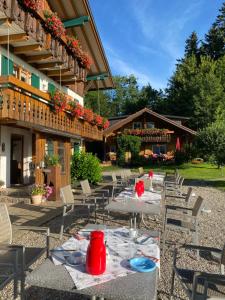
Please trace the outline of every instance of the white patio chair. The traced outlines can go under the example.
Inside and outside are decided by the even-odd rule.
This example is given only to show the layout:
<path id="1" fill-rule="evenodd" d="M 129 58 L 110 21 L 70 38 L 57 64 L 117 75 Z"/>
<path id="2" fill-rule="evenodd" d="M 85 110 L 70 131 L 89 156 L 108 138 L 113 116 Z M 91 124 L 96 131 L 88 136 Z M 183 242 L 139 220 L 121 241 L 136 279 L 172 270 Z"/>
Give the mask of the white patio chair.
<path id="1" fill-rule="evenodd" d="M 90 218 L 90 211 L 92 207 L 94 208 L 95 218 L 95 223 L 96 221 L 96 202 L 94 199 L 94 203 L 75 203 L 75 199 L 72 190 L 71 185 L 67 185 L 67 186 L 60 188 L 60 196 L 62 200 L 63 204 L 63 210 L 61 223 L 60 234 L 60 239 L 62 239 L 64 231 L 65 217 L 68 215 L 77 213 L 78 218 L 79 217 L 81 216 L 80 211 L 76 210 L 76 205 L 74 204 L 78 204 L 87 207 L 88 211 L 88 222 Z"/>

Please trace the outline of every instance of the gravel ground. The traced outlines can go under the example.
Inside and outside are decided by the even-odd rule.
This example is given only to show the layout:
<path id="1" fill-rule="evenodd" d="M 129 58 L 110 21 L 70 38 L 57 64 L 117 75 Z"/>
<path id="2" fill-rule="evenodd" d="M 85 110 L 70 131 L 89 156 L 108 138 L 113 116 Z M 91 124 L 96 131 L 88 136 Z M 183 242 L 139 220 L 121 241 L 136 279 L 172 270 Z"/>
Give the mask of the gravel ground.
<path id="1" fill-rule="evenodd" d="M 204 207 L 212 212 L 202 212 L 200 217 L 199 240 L 199 244 L 204 245 L 222 248 L 225 241 L 225 217 L 224 213 L 225 209 L 225 193 L 214 188 L 206 187 L 198 187 L 194 186 L 193 191 L 197 196 L 199 195 L 204 198 Z M 173 250 L 176 244 L 178 246 L 185 242 L 191 242 L 191 238 L 185 240 L 184 235 L 174 232 L 168 235 L 168 242 L 165 253 L 165 257 L 161 259 L 161 274 L 158 289 L 158 299 L 169 299 L 169 295 L 171 280 L 171 271 Z M 203 258 L 197 259 L 194 253 L 185 253 L 181 250 L 178 262 L 184 267 L 193 268 L 208 271 L 218 272 L 218 264 L 210 262 Z M 86 300 L 86 297 L 77 295 L 72 295 L 51 291 L 45 291 L 37 288 L 27 287 L 26 295 L 28 300 L 59 299 L 65 300 L 76 299 Z M 44 245 L 45 241 L 44 237 L 40 234 L 33 232 L 26 232 L 21 236 L 14 236 L 14 244 L 23 244 L 27 246 Z M 60 218 L 56 218 L 47 224 L 50 228 L 52 234 L 51 243 L 51 248 L 60 245 L 63 241 L 58 241 L 57 234 L 59 231 Z M 10 284 L 0 292 L 0 299 L 5 300 L 13 299 L 12 284 Z M 83 219 L 74 219 L 70 221 L 75 221 L 75 225 L 70 229 L 69 233 L 83 227 L 85 224 Z M 161 220 L 157 221 L 147 220 L 149 228 L 157 230 L 161 230 Z M 181 287 L 177 284 L 175 284 L 175 291 L 176 299 L 186 299 Z M 128 220 L 126 217 L 118 219 L 118 215 L 116 220 L 110 220 L 113 225 L 118 224 L 118 226 L 124 225 L 128 225 Z M 32 265 L 31 269 L 33 269 L 45 259 L 44 255 Z M 69 236 L 64 236 L 65 241 Z M 196 198 L 193 197 L 192 203 Z M 184 190 L 188 189 L 184 186 Z"/>

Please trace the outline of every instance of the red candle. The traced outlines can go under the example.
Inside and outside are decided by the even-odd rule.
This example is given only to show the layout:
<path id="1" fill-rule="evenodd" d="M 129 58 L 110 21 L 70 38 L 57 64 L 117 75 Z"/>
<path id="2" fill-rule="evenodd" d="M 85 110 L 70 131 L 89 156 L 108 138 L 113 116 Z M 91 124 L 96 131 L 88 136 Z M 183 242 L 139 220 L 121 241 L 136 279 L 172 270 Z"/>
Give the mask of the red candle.
<path id="1" fill-rule="evenodd" d="M 90 237 L 90 242 L 87 250 L 86 263 L 86 270 L 89 274 L 94 275 L 99 275 L 105 272 L 106 266 L 106 248 L 104 242 L 104 233 L 101 231 L 92 231 Z"/>

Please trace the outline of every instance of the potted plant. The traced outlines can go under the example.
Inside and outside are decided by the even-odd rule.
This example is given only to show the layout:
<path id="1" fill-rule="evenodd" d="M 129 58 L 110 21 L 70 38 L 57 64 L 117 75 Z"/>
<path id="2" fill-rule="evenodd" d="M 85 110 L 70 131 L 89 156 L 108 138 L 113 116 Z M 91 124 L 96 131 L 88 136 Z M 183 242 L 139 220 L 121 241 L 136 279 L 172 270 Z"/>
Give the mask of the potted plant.
<path id="1" fill-rule="evenodd" d="M 59 156 L 54 154 L 55 155 L 48 155 L 45 157 L 45 161 L 47 166 L 49 170 L 48 179 L 47 181 L 48 183 L 53 189 L 52 193 L 49 195 L 49 199 L 53 201 L 58 200 L 60 200 L 60 190 L 59 190 L 61 186 L 61 167 L 60 163 Z"/>
<path id="2" fill-rule="evenodd" d="M 69 105 L 69 110 L 72 116 L 73 117 L 74 117 L 78 118 L 83 117 L 84 111 L 84 109 L 82 105 L 75 101 L 71 101 L 67 104 Z"/>
<path id="3" fill-rule="evenodd" d="M 42 201 L 42 197 L 46 192 L 45 187 L 42 185 L 34 185 L 32 188 L 31 192 L 31 196 L 32 204 L 36 205 L 40 205 Z"/>
<path id="4" fill-rule="evenodd" d="M 45 193 L 42 198 L 42 202 L 46 202 L 47 199 L 52 195 L 53 191 L 53 187 L 48 185 L 44 185 Z"/>

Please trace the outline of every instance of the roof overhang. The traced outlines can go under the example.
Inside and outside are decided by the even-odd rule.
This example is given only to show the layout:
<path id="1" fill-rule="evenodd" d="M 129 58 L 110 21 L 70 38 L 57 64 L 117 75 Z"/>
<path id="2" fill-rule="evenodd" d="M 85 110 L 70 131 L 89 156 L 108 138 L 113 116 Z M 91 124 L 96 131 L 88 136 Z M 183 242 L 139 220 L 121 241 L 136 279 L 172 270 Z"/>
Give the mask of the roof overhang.
<path id="1" fill-rule="evenodd" d="M 126 117 L 127 118 L 122 119 L 111 126 L 105 130 L 104 129 L 104 133 L 103 133 L 105 137 L 112 135 L 114 131 L 118 130 L 119 129 L 125 125 L 131 122 L 138 117 L 145 113 L 147 113 L 173 126 L 182 130 L 191 135 L 197 136 L 197 132 L 170 119 L 147 108 L 145 108 L 133 114 Z"/>
<path id="2" fill-rule="evenodd" d="M 101 80 L 95 79 L 89 90 L 105 89 L 109 89 L 114 87 L 114 86 L 110 69 L 105 53 L 104 49 L 99 36 L 92 13 L 90 7 L 88 0 L 48 0 L 48 2 L 52 10 L 56 12 L 63 21 L 79 18 L 83 16 L 89 16 L 89 21 L 84 24 L 80 26 L 75 26 L 67 29 L 68 33 L 73 36 L 77 36 L 81 43 L 83 49 L 89 53 L 93 60 L 93 64 L 89 72 L 88 71 L 88 76 L 95 76 L 97 79 L 99 74 L 103 74 L 107 73 L 109 77 L 105 77 Z"/>

